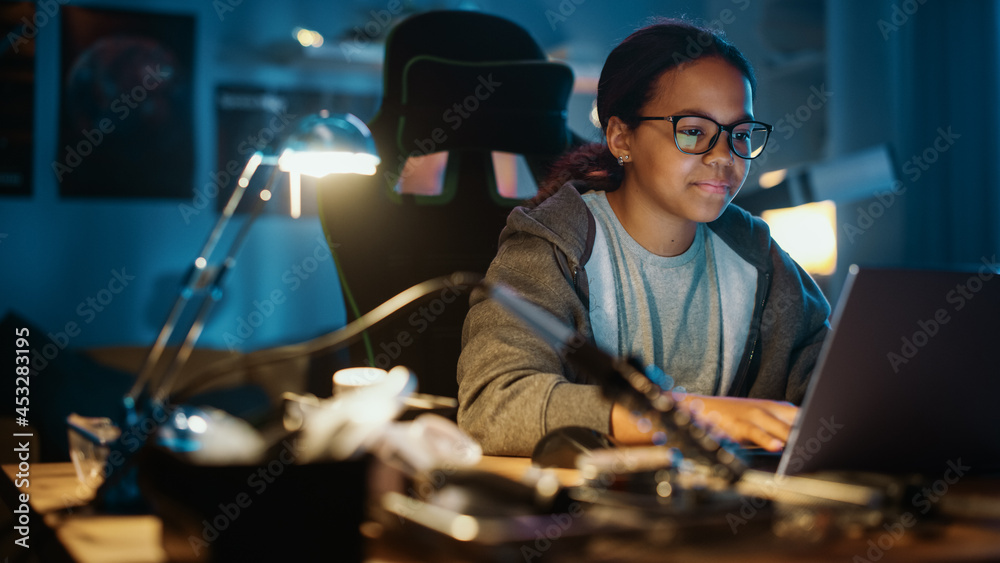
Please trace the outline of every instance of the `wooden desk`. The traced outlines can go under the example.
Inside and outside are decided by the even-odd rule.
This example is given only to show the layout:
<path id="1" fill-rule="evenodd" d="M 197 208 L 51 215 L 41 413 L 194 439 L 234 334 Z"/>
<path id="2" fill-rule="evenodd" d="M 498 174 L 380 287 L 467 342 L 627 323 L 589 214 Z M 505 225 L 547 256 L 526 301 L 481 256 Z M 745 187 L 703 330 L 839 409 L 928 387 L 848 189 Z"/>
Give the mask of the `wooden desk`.
<path id="1" fill-rule="evenodd" d="M 9 507 L 17 506 L 17 493 L 30 493 L 31 520 L 30 525 L 30 548 L 37 553 L 42 561 L 72 561 L 82 563 L 162 563 L 168 559 L 160 545 L 161 526 L 158 518 L 152 515 L 128 516 L 104 515 L 84 515 L 81 508 L 92 499 L 93 492 L 79 482 L 72 463 L 31 463 L 29 487 L 17 489 L 14 485 L 17 466 L 3 465 L 5 479 L 0 479 L 0 499 Z"/>
<path id="2" fill-rule="evenodd" d="M 46 561 L 68 561 L 82 563 L 165 563 L 169 559 L 161 545 L 162 525 L 160 519 L 153 515 L 93 515 L 83 508 L 93 499 L 93 491 L 79 482 L 72 462 L 60 463 L 32 463 L 30 471 L 29 488 L 15 488 L 17 469 L 16 465 L 3 465 L 4 478 L 0 480 L 0 500 L 12 510 L 19 505 L 18 493 L 30 493 L 30 545 Z M 483 468 L 517 480 L 531 468 L 526 458 L 486 457 L 479 465 Z M 563 484 L 576 484 L 580 480 L 575 471 L 559 470 Z"/>
<path id="3" fill-rule="evenodd" d="M 19 492 L 30 492 L 31 524 L 30 545 L 41 561 L 67 561 L 103 563 L 163 563 L 168 559 L 161 545 L 162 526 L 159 519 L 153 515 L 133 516 L 89 515 L 79 509 L 91 499 L 91 492 L 78 484 L 72 463 L 31 464 L 30 487 L 18 489 L 14 484 L 17 466 L 3 465 L 5 478 L 0 479 L 0 499 L 9 507 L 17 507 Z M 742 563 L 768 563 L 787 561 L 839 562 L 870 561 L 866 555 L 870 540 L 878 540 L 878 534 L 842 540 L 817 546 L 781 547 L 773 543 L 761 544 L 764 548 L 748 550 L 740 546 L 727 531 L 708 545 L 665 545 L 656 560 L 710 563 L 738 560 Z M 880 561 L 1000 561 L 1000 520 L 979 520 L 964 522 L 952 522 L 940 527 L 934 537 L 908 533 L 887 550 Z M 411 543 L 401 543 L 388 536 L 369 541 L 369 562 L 440 560 L 438 553 L 431 559 Z M 527 459 L 486 457 L 479 467 L 517 479 L 530 469 Z M 1000 500 L 1000 489 L 993 481 L 990 487 L 975 487 L 993 501 Z M 563 484 L 572 484 L 579 478 L 573 471 L 564 471 L 559 476 Z M 448 555 L 448 560 L 470 560 L 460 557 Z M 13 538 L 12 529 L 4 533 Z M 594 561 L 607 560 L 597 556 Z"/>

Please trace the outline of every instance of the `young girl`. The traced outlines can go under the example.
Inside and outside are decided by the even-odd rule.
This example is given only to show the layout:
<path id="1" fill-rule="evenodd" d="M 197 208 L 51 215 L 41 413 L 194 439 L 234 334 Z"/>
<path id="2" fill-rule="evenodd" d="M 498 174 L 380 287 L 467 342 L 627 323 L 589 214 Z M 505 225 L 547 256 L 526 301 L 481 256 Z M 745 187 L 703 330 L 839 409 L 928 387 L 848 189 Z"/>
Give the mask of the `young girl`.
<path id="1" fill-rule="evenodd" d="M 829 305 L 811 278 L 772 240 L 766 224 L 730 203 L 747 177 L 750 161 L 762 153 L 772 127 L 754 120 L 752 102 L 757 84 L 750 64 L 738 50 L 714 32 L 669 19 L 635 32 L 611 52 L 603 68 L 598 88 L 597 109 L 607 144 L 593 144 L 566 156 L 532 203 L 512 211 L 486 279 L 511 287 L 611 353 L 635 357 L 668 375 L 657 382 L 666 390 L 684 391 L 682 404 L 734 440 L 777 451 L 784 445 L 828 325 Z M 662 439 L 646 419 L 603 397 L 599 388 L 565 365 L 557 353 L 481 290 L 472 294 L 458 369 L 460 426 L 476 438 L 490 455 L 528 455 L 542 435 L 561 426 L 585 426 L 630 444 Z"/>

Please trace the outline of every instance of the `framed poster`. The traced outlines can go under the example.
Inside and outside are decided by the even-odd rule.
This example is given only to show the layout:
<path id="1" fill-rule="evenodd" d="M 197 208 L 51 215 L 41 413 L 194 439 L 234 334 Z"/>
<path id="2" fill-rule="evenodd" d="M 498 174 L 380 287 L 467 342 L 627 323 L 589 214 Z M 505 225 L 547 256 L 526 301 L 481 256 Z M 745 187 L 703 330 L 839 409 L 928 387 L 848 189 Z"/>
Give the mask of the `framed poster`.
<path id="1" fill-rule="evenodd" d="M 60 132 L 56 159 L 51 166 L 62 197 L 190 198 L 194 164 L 193 146 L 192 85 L 194 17 L 64 6 L 62 19 Z"/>
<path id="2" fill-rule="evenodd" d="M 34 97 L 35 91 L 35 39 L 39 31 L 50 19 L 46 13 L 37 13 L 33 2 L 29 2 L 0 3 L 0 26 L 8 31 L 0 48 L 0 98 L 4 103 L 0 104 L 0 195 L 31 195 L 32 191 Z"/>

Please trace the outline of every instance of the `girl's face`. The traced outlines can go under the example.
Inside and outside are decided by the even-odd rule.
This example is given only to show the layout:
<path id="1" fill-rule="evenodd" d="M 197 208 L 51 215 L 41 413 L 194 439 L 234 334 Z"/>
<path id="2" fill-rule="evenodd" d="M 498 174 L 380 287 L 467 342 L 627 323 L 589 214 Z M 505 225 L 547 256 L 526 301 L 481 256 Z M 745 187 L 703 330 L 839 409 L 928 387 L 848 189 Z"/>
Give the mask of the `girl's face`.
<path id="1" fill-rule="evenodd" d="M 718 218 L 740 189 L 749 171 L 748 161 L 730 153 L 727 132 L 721 132 L 713 149 L 703 155 L 689 155 L 680 151 L 674 141 L 674 124 L 669 121 L 642 121 L 635 129 L 630 129 L 614 117 L 617 125 L 608 127 L 608 144 L 615 155 L 628 154 L 621 188 L 663 217 L 695 222 L 710 222 Z M 698 115 L 710 118 L 723 125 L 753 119 L 751 89 L 748 81 L 737 68 L 719 57 L 705 57 L 664 72 L 654 85 L 654 95 L 642 109 L 640 116 Z"/>

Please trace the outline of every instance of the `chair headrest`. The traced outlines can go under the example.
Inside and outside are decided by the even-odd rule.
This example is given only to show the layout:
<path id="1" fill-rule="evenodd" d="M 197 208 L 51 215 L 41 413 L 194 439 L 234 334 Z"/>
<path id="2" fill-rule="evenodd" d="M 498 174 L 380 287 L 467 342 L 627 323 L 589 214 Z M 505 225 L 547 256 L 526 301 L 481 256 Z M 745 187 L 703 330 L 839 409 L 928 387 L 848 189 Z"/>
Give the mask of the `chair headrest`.
<path id="1" fill-rule="evenodd" d="M 411 16 L 394 27 L 387 38 L 384 66 L 383 104 L 393 106 L 402 99 L 404 69 L 411 59 L 420 55 L 472 62 L 526 60 L 546 60 L 545 54 L 526 30 L 512 22 L 497 16 L 472 11 L 443 10 L 427 12 Z"/>
<path id="2" fill-rule="evenodd" d="M 569 146 L 571 137 L 567 124 L 566 108 L 573 84 L 572 70 L 566 64 L 543 61 L 466 62 L 419 55 L 408 63 L 403 72 L 403 90 L 395 138 L 396 147 L 403 155 L 416 150 L 426 153 L 444 150 L 491 150 L 529 154 L 558 154 Z"/>

